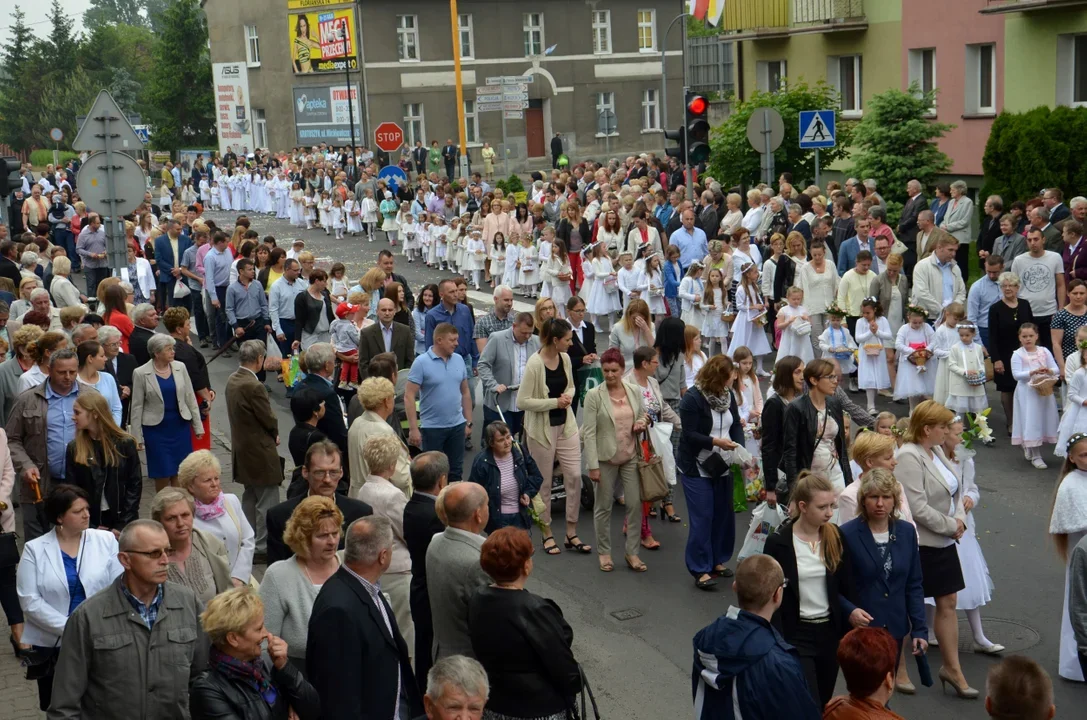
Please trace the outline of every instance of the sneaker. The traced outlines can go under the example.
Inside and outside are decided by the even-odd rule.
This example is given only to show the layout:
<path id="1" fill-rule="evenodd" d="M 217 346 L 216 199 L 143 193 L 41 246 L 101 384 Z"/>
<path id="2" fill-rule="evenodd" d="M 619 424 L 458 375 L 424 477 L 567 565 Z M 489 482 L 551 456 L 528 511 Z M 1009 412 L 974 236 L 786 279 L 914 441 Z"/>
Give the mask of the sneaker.
<path id="1" fill-rule="evenodd" d="M 1024 456 L 1026 460 L 1030 461 L 1032 460 L 1032 456 L 1031 452 L 1029 448 L 1024 448 L 1023 450 Z"/>
<path id="2" fill-rule="evenodd" d="M 207 338 L 201 338 L 200 341 L 199 346 L 201 349 L 205 349 L 209 347 L 209 342 Z"/>
<path id="3" fill-rule="evenodd" d="M 877 409 L 873 407 L 868 407 L 867 411 L 869 415 L 876 416 L 878 413 Z"/>
<path id="4" fill-rule="evenodd" d="M 856 378 L 850 378 L 849 385 L 849 392 L 855 393 L 859 392 L 858 382 Z"/>
<path id="5" fill-rule="evenodd" d="M 1035 456 L 1031 461 L 1034 467 L 1038 469 L 1045 469 L 1048 467 L 1041 456 Z"/>

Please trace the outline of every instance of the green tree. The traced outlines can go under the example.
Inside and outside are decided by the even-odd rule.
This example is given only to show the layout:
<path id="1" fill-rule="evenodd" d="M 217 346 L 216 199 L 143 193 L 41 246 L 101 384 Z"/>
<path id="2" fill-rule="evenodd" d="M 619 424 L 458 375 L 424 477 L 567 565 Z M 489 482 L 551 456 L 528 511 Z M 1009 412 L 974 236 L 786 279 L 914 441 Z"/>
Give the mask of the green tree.
<path id="1" fill-rule="evenodd" d="M 0 77 L 4 77 L 4 82 L 0 82 L 0 141 L 19 151 L 28 150 L 41 141 L 41 131 L 37 121 L 37 109 L 41 101 L 42 87 L 39 81 L 43 67 L 41 47 L 44 43 L 36 39 L 25 21 L 25 15 L 17 5 L 12 12 L 9 39 L 4 43 L 0 57 Z"/>
<path id="2" fill-rule="evenodd" d="M 44 44 L 43 51 L 50 76 L 54 74 L 62 77 L 74 71 L 78 63 L 79 40 L 73 32 L 74 20 L 66 14 L 58 0 L 52 0 L 50 12 L 50 20 L 51 26 L 48 38 Z"/>
<path id="3" fill-rule="evenodd" d="M 935 92 L 922 93 L 916 83 L 906 91 L 891 89 L 872 97 L 866 104 L 864 116 L 853 132 L 852 174 L 858 178 L 878 178 L 880 194 L 888 204 L 888 221 L 893 225 L 907 199 L 906 186 L 909 180 L 916 179 L 924 186 L 933 185 L 939 175 L 951 170 L 952 160 L 939 149 L 935 142 L 956 126 L 927 120 L 925 116 L 935 104 Z"/>
<path id="4" fill-rule="evenodd" d="M 100 27 L 118 24 L 133 26 L 145 26 L 149 24 L 142 12 L 147 4 L 141 0 L 91 0 L 89 9 L 83 13 L 83 25 L 92 31 Z"/>
<path id="5" fill-rule="evenodd" d="M 1077 194 L 1087 181 L 1087 114 L 1087 108 L 1062 107 L 1054 108 L 1040 107 L 1021 113 L 1001 113 L 992 125 L 982 162 L 986 180 L 981 195 L 999 194 L 1006 203 L 1036 197 L 1042 188 L 1060 187 L 1067 197 Z"/>
<path id="6" fill-rule="evenodd" d="M 740 184 L 752 184 L 760 181 L 760 155 L 747 140 L 746 129 L 748 121 L 755 110 L 764 107 L 775 108 L 782 116 L 784 127 L 784 141 L 774 154 L 776 172 L 790 171 L 797 181 L 814 176 L 814 151 L 799 149 L 799 111 L 839 107 L 838 91 L 821 81 L 813 86 L 800 82 L 786 86 L 773 93 L 756 91 L 749 100 L 736 105 L 725 122 L 711 131 L 711 152 L 708 173 L 725 187 Z M 856 123 L 839 120 L 836 126 L 837 147 L 820 151 L 820 163 L 825 167 L 845 156 L 851 143 L 852 128 Z"/>
<path id="7" fill-rule="evenodd" d="M 80 55 L 82 65 L 95 88 L 107 87 L 126 111 L 143 115 L 147 113 L 147 95 L 144 89 L 148 87 L 152 72 L 155 38 L 149 27 L 118 24 L 97 27 L 84 40 Z M 132 82 L 134 97 L 126 95 L 127 82 Z"/>
<path id="8" fill-rule="evenodd" d="M 148 111 L 154 147 L 174 152 L 185 146 L 204 146 L 212 143 L 216 136 L 211 66 L 207 46 L 208 37 L 205 17 L 196 0 L 177 0 L 162 13 L 162 30 L 158 34 L 153 53 L 153 69 L 147 89 Z"/>
<path id="9" fill-rule="evenodd" d="M 125 67 L 119 67 L 114 70 L 108 89 L 111 95 L 126 113 L 133 113 L 138 106 L 138 100 L 141 87 Z"/>
<path id="10" fill-rule="evenodd" d="M 98 91 L 90 82 L 84 70 L 77 66 L 71 73 L 65 76 L 53 75 L 51 80 L 47 82 L 38 111 L 38 125 L 45 132 L 54 127 L 60 128 L 65 135 L 61 148 L 69 148 L 77 133 L 76 116 L 84 114 L 90 109 Z M 41 142 L 51 146 L 51 142 L 46 138 Z"/>

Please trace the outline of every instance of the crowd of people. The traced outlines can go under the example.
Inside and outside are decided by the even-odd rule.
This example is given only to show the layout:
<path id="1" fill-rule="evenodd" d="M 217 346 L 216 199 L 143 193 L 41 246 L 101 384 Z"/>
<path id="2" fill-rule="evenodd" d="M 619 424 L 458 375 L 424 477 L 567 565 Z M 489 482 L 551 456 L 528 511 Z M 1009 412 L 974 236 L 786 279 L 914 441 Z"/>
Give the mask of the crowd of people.
<path id="1" fill-rule="evenodd" d="M 348 154 L 317 148 L 276 156 L 212 158 L 193 167 L 194 197 L 177 182 L 127 220 L 129 268 L 108 270 L 100 219 L 75 207 L 64 229 L 40 221 L 77 194 L 63 174 L 27 182 L 23 234 L 0 240 L 1 386 L 7 468 L 4 528 L 14 528 L 17 498 L 26 543 L 20 563 L 0 570 L 0 593 L 16 653 L 24 658 L 48 717 L 129 717 L 136 696 L 141 717 L 328 717 L 451 718 L 463 710 L 493 718 L 568 718 L 585 683 L 561 609 L 525 589 L 537 540 L 544 554 L 596 555 L 600 572 L 614 572 L 612 505 L 623 504 L 623 565 L 638 573 L 649 571 L 642 552 L 660 548 L 649 520 L 682 521 L 673 502 L 677 485 L 687 501 L 685 564 L 697 589 L 711 591 L 731 577 L 739 605 L 695 637 L 694 699 L 700 718 L 725 717 L 724 705 L 781 702 L 782 717 L 897 717 L 884 708 L 892 692 L 916 693 L 906 660 L 940 648 L 939 682 L 961 698 L 979 698 L 959 664 L 957 610 L 966 611 L 975 652 L 999 656 L 1005 649 L 985 636 L 981 614 L 994 589 L 977 537 L 975 444 L 992 444 L 986 383 L 995 381 L 1009 438 L 1039 470 L 1048 444 L 1065 460 L 1050 530 L 1068 567 L 1059 673 L 1081 682 L 1087 658 L 1087 522 L 1077 495 L 1087 486 L 1087 368 L 1087 271 L 1078 268 L 1087 202 L 1052 189 L 1021 207 L 989 197 L 976 260 L 966 253 L 971 204 L 961 183 L 938 187 L 930 205 L 917 182 L 894 229 L 873 180 L 794 190 L 790 175 L 741 195 L 703 177 L 689 203 L 680 169 L 649 155 L 603 165 L 588 162 L 535 179 L 523 201 L 490 187 L 478 173 L 455 184 L 435 171 L 393 188 Z M 233 226 L 211 218 L 227 194 L 231 212 L 285 212 L 291 221 L 388 243 L 355 283 L 341 262 L 322 269 L 300 238 L 286 250 L 240 215 Z M 202 348 L 239 364 L 224 386 L 236 496 L 224 491 L 208 418 L 217 397 Z M 1029 702 L 1048 711 L 1053 701 L 1045 672 L 1011 657 L 991 671 L 987 708 L 1006 717 L 1008 673 L 1034 677 Z M 734 563 L 737 516 L 753 501 L 780 517 L 743 562 Z M 335 212 L 307 220 L 305 199 L 320 187 L 339 207 L 376 208 L 384 219 L 337 227 Z M 269 381 L 273 374 L 285 385 L 294 425 L 287 434 L 289 486 Z M 415 291 L 396 269 L 396 245 L 404 258 L 451 272 Z M 756 676 L 793 690 L 769 698 L 746 689 Z M 466 293 L 487 283 L 494 307 L 477 314 Z M 253 201 L 257 173 L 294 188 L 282 198 L 268 183 Z M 139 513 L 145 477 L 156 481 L 148 516 Z M 553 534 L 552 498 L 562 494 L 562 537 Z M 593 538 L 579 536 L 580 514 L 592 505 Z M 902 413 L 876 412 L 880 395 L 901 403 Z M 534 302 L 534 313 L 513 310 L 516 294 Z M 247 190 L 227 189 L 224 179 L 248 176 Z M 840 668 L 850 695 L 832 697 Z M 482 403 L 483 428 L 473 428 L 476 402 Z M 974 263 L 985 275 L 966 288 Z M 82 271 L 85 294 L 70 280 Z"/>

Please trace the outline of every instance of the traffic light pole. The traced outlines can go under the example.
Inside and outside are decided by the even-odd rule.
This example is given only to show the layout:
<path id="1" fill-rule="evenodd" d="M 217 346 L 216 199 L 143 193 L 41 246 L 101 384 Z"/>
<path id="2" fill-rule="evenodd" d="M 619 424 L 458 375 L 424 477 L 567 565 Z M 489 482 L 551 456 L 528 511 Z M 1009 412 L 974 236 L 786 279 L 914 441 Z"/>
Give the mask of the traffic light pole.
<path id="1" fill-rule="evenodd" d="M 671 22 L 666 30 L 663 40 L 661 54 L 662 84 L 661 95 L 662 121 L 662 127 L 668 128 L 668 108 L 667 85 L 666 60 L 667 43 L 669 35 L 676 22 L 689 16 L 686 12 L 676 16 Z M 685 44 L 686 34 L 684 30 L 683 36 L 684 68 L 685 70 Z"/>
<path id="2" fill-rule="evenodd" d="M 693 202 L 694 198 L 693 181 L 693 170 L 689 161 L 689 156 L 684 158 L 685 163 L 686 199 Z M 688 132 L 688 125 L 685 120 L 683 127 L 683 141 L 685 150 L 689 155 Z M 685 85 L 683 89 L 684 98 L 686 98 L 689 88 Z"/>

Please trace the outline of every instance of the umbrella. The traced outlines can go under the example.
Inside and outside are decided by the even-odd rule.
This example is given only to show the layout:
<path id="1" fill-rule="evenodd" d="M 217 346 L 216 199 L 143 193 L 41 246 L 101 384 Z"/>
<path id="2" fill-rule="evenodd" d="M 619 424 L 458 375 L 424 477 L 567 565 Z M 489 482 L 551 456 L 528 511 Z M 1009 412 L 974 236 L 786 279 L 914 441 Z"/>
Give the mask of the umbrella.
<path id="1" fill-rule="evenodd" d="M 235 334 L 230 337 L 228 341 L 211 356 L 207 361 L 207 364 L 215 360 L 232 347 L 237 341 L 237 336 Z M 252 319 L 245 329 L 246 332 L 253 327 L 256 321 Z"/>

